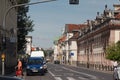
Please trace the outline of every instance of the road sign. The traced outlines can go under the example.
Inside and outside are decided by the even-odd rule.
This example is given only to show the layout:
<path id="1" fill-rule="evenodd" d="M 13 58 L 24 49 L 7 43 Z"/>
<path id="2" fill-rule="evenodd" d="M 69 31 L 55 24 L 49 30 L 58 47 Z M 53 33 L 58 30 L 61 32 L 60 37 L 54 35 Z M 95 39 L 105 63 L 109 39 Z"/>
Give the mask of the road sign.
<path id="1" fill-rule="evenodd" d="M 69 54 L 72 56 L 74 56 L 74 53 L 72 52 Z"/>

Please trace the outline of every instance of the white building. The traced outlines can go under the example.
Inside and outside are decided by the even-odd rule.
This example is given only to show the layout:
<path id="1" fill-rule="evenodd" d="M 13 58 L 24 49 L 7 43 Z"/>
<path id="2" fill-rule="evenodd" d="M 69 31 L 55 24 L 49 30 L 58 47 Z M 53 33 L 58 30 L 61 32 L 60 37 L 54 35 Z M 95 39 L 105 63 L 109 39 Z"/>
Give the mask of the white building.
<path id="1" fill-rule="evenodd" d="M 24 50 L 26 50 L 26 54 L 30 55 L 32 46 L 32 36 L 26 36 L 26 41 L 27 41 L 26 45 L 26 49 Z"/>

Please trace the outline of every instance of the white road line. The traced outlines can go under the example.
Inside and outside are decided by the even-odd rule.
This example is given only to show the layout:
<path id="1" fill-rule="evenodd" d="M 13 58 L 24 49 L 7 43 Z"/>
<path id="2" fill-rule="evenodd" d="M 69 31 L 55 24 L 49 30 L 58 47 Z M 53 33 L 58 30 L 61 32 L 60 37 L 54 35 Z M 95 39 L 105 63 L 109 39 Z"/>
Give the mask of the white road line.
<path id="1" fill-rule="evenodd" d="M 77 77 L 81 80 L 89 80 L 89 79 L 81 77 Z"/>
<path id="2" fill-rule="evenodd" d="M 72 77 L 67 77 L 68 80 L 77 80 Z"/>
<path id="3" fill-rule="evenodd" d="M 53 77 L 57 80 L 63 80 L 59 77 Z"/>
<path id="4" fill-rule="evenodd" d="M 62 68 L 70 71 L 73 72 L 84 75 L 91 77 L 91 79 L 97 80 L 96 79 L 98 78 L 96 76 L 85 73 L 76 71 L 71 69 L 65 68 L 67 67 L 62 67 Z"/>
<path id="5" fill-rule="evenodd" d="M 49 73 L 53 76 L 55 76 L 52 72 L 48 70 Z"/>
<path id="6" fill-rule="evenodd" d="M 61 75 L 57 75 L 53 74 L 49 69 L 48 71 L 53 77 L 58 76 L 63 76 Z"/>

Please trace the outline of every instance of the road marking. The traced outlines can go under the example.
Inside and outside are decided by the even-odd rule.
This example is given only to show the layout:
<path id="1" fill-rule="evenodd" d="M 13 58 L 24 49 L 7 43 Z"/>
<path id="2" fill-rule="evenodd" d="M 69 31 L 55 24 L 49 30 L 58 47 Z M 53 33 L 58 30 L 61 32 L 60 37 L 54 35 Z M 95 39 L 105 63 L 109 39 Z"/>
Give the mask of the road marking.
<path id="1" fill-rule="evenodd" d="M 57 80 L 63 80 L 59 77 L 53 77 Z"/>
<path id="2" fill-rule="evenodd" d="M 48 71 L 53 77 L 58 76 L 63 76 L 61 75 L 56 75 L 52 73 L 52 72 L 48 70 Z"/>
<path id="3" fill-rule="evenodd" d="M 91 79 L 97 80 L 96 79 L 98 78 L 96 76 L 85 73 L 76 71 L 71 69 L 65 68 L 67 67 L 62 67 L 62 68 L 70 71 L 73 72 L 84 75 L 91 77 Z"/>
<path id="4" fill-rule="evenodd" d="M 48 70 L 49 73 L 53 76 L 55 76 L 52 72 Z"/>
<path id="5" fill-rule="evenodd" d="M 81 80 L 89 80 L 89 79 L 81 77 L 77 77 Z"/>
<path id="6" fill-rule="evenodd" d="M 72 77 L 67 77 L 68 80 L 77 80 Z"/>

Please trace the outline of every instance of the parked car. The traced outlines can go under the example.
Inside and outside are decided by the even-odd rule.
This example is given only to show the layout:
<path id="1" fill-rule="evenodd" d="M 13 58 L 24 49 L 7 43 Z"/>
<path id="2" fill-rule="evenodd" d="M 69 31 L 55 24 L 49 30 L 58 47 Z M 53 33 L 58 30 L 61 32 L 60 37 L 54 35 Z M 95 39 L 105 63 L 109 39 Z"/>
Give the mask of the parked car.
<path id="1" fill-rule="evenodd" d="M 46 74 L 45 73 L 45 64 L 42 58 L 38 57 L 30 57 L 28 60 L 26 70 L 26 75 L 32 75 L 34 73 L 40 73 L 42 75 Z"/>
<path id="2" fill-rule="evenodd" d="M 55 60 L 54 63 L 55 64 L 60 64 L 60 61 L 59 60 Z"/>

